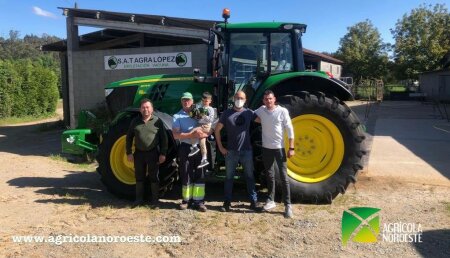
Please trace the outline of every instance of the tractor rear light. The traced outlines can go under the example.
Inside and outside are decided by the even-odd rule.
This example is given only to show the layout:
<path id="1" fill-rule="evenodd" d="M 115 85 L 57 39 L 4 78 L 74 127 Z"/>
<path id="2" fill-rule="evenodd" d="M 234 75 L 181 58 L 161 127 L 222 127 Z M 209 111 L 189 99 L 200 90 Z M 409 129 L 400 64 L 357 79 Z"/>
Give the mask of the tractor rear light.
<path id="1" fill-rule="evenodd" d="M 114 89 L 105 89 L 105 97 L 106 97 L 112 93 Z"/>

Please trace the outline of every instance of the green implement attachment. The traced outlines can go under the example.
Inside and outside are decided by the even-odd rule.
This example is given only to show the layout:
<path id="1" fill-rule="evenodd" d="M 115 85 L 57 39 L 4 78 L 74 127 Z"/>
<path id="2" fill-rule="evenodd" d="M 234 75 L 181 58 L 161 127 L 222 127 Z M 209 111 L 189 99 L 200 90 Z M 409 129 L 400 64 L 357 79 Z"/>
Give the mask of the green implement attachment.
<path id="1" fill-rule="evenodd" d="M 86 135 L 92 134 L 90 129 L 75 129 L 73 130 L 68 130 L 63 132 L 61 140 L 62 144 L 62 152 L 64 153 L 77 155 L 81 155 L 86 152 L 95 152 L 97 149 L 97 145 L 90 143 L 86 140 Z"/>
<path id="2" fill-rule="evenodd" d="M 97 151 L 97 145 L 91 143 L 86 140 L 86 136 L 92 133 L 91 129 L 81 129 L 87 126 L 89 120 L 93 120 L 96 118 L 95 115 L 88 111 L 84 110 L 79 113 L 80 114 L 78 118 L 78 124 L 77 129 L 67 130 L 63 132 L 61 138 L 62 148 L 62 152 L 64 153 L 78 155 L 82 155 L 88 152 L 92 153 Z"/>

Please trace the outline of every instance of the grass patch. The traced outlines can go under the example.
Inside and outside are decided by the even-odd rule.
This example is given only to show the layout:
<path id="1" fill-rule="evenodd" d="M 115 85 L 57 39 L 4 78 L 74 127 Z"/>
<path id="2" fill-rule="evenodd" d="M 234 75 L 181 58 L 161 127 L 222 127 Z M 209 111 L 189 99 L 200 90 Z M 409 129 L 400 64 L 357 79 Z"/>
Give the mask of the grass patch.
<path id="1" fill-rule="evenodd" d="M 52 154 L 48 157 L 51 159 L 55 161 L 64 162 L 68 162 L 67 158 L 62 156 L 59 154 Z"/>
<path id="2" fill-rule="evenodd" d="M 385 89 L 385 91 L 392 92 L 406 92 L 406 88 L 403 86 L 386 86 Z"/>
<path id="3" fill-rule="evenodd" d="M 16 117 L 12 117 L 0 118 L 0 126 L 11 125 L 25 123 L 37 121 L 44 119 L 52 118 L 57 116 L 57 114 L 56 113 L 52 113 L 50 114 L 46 114 L 38 116 L 32 116 Z"/>
<path id="4" fill-rule="evenodd" d="M 55 161 L 62 162 L 64 162 L 73 166 L 76 167 L 81 170 L 85 170 L 87 172 L 95 172 L 95 167 L 97 163 L 96 162 L 86 163 L 88 162 L 78 163 L 73 163 L 69 161 L 67 157 L 65 157 L 60 154 L 52 154 L 48 157 L 51 159 Z"/>
<path id="5" fill-rule="evenodd" d="M 64 196 L 66 198 L 70 198 L 83 200 L 87 200 L 87 197 L 85 195 L 81 194 L 82 195 L 77 195 L 66 192 Z"/>
<path id="6" fill-rule="evenodd" d="M 359 198 L 354 194 L 350 193 L 347 193 L 343 195 L 340 195 L 334 200 L 332 205 L 337 206 L 357 205 L 361 204 L 361 202 Z"/>
<path id="7" fill-rule="evenodd" d="M 82 163 L 76 164 L 70 163 L 76 166 L 80 169 L 85 170 L 87 172 L 92 171 L 90 172 L 95 172 L 95 168 L 94 167 L 95 163 Z"/>
<path id="8" fill-rule="evenodd" d="M 407 89 L 404 85 L 400 84 L 386 84 L 384 87 L 384 89 L 385 93 L 398 92 L 406 92 L 407 90 Z"/>

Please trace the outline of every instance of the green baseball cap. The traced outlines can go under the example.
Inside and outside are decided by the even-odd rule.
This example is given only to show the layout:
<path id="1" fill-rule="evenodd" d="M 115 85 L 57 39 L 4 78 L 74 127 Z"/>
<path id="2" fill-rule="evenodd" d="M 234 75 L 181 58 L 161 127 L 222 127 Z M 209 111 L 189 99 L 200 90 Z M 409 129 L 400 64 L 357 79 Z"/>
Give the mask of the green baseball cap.
<path id="1" fill-rule="evenodd" d="M 193 99 L 193 97 L 191 93 L 189 92 L 184 92 L 181 97 L 181 99 Z"/>

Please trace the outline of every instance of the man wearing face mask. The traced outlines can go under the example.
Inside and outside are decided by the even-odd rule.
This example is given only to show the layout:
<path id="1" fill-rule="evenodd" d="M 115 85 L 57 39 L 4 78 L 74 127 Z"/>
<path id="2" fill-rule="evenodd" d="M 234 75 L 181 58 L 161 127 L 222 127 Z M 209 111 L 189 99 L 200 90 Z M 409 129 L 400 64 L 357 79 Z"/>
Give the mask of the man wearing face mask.
<path id="1" fill-rule="evenodd" d="M 243 165 L 244 171 L 250 202 L 250 208 L 256 211 L 258 210 L 257 203 L 257 194 L 255 190 L 255 183 L 253 171 L 253 153 L 251 143 L 249 130 L 254 117 L 253 111 L 244 107 L 246 100 L 246 94 L 242 91 L 238 91 L 234 96 L 234 107 L 223 112 L 215 129 L 216 142 L 219 150 L 225 157 L 226 169 L 226 177 L 224 189 L 225 193 L 225 200 L 221 210 L 227 212 L 231 210 L 231 206 L 233 182 L 234 174 L 239 161 Z M 226 148 L 223 146 L 220 133 L 223 127 L 225 128 L 227 139 Z"/>

